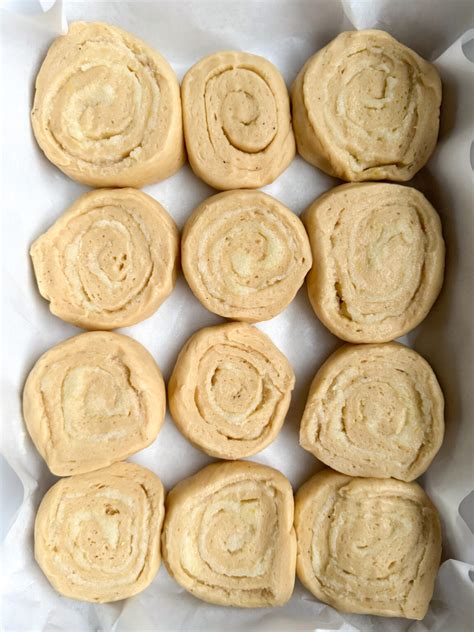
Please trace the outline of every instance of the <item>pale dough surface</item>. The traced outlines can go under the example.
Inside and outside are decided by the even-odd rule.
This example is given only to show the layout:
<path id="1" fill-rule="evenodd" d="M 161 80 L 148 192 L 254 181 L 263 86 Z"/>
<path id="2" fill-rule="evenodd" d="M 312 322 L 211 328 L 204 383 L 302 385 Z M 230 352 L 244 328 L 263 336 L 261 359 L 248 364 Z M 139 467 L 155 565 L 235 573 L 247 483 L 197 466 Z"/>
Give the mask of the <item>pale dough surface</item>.
<path id="1" fill-rule="evenodd" d="M 426 613 L 432 596 L 441 554 L 441 529 L 437 510 L 419 485 L 389 479 L 353 478 L 328 469 L 318 473 L 300 488 L 295 498 L 295 525 L 298 543 L 297 574 L 302 583 L 320 600 L 341 611 L 422 620 Z"/>
<path id="2" fill-rule="evenodd" d="M 342 473 L 354 476 L 385 478 L 391 477 L 410 482 L 419 477 L 428 467 L 441 446 L 444 434 L 444 398 L 435 374 L 427 362 L 413 350 L 397 343 L 354 345 L 345 345 L 330 356 L 318 371 L 311 385 L 300 429 L 300 445 L 326 464 Z"/>
<path id="3" fill-rule="evenodd" d="M 317 199 L 305 212 L 302 217 L 307 229 L 313 254 L 313 266 L 307 278 L 308 294 L 314 310 L 318 317 L 331 332 L 345 341 L 359 343 L 374 343 L 391 341 L 414 329 L 427 315 L 439 294 L 444 278 L 445 249 L 439 216 L 423 194 L 411 187 L 387 183 L 342 184 Z"/>
<path id="4" fill-rule="evenodd" d="M 168 571 L 181 586 L 202 600 L 221 605 L 244 607 L 266 607 L 284 604 L 291 597 L 295 579 L 296 540 L 293 525 L 293 495 L 290 483 L 279 471 L 253 462 L 235 461 L 209 465 L 194 475 L 182 481 L 168 494 L 166 502 L 166 515 L 162 538 L 162 556 Z"/>
<path id="5" fill-rule="evenodd" d="M 237 459 L 256 454 L 274 440 L 282 426 L 289 406 L 295 379 L 293 371 L 287 359 L 264 333 L 249 324 L 241 323 L 228 323 L 202 329 L 190 338 L 180 352 L 168 385 L 168 396 L 171 415 L 181 432 L 198 447 L 212 456 L 227 459 Z"/>
<path id="6" fill-rule="evenodd" d="M 183 118 L 187 152 L 192 169 L 203 180 L 216 189 L 258 188 L 275 180 L 291 162 L 295 154 L 295 142 L 291 124 L 289 96 L 284 80 L 274 65 L 262 57 L 243 52 L 218 52 L 203 58 L 186 73 L 182 85 Z"/>
<path id="7" fill-rule="evenodd" d="M 160 370 L 147 350 L 140 344 L 127 336 L 106 332 L 89 332 L 71 338 L 53 347 L 39 358 L 26 380 L 23 395 L 23 414 L 28 431 L 37 449 L 55 475 L 64 476 L 96 470 L 121 460 L 146 447 L 154 441 L 163 423 L 166 405 L 166 393 Z"/>
<path id="8" fill-rule="evenodd" d="M 179 169 L 185 161 L 185 156 L 179 83 L 173 70 L 165 59 L 142 41 L 120 28 L 103 23 L 73 22 L 67 34 L 56 39 L 50 48 L 38 74 L 32 116 L 33 130 L 38 143 L 48 159 L 71 178 L 90 186 L 98 187 L 129 186 L 138 187 L 165 179 Z"/>
<path id="9" fill-rule="evenodd" d="M 427 162 L 437 142 L 442 91 L 440 78 L 437 69 L 383 30 L 361 30 L 342 33 L 307 61 L 298 75 L 292 87 L 293 122 L 298 151 L 306 160 L 330 175 L 349 181 L 381 180 L 408 181 Z"/>
<path id="10" fill-rule="evenodd" d="M 193 293 L 208 310 L 225 317 L 246 322 L 255 322 L 270 319 L 279 313 L 292 301 L 311 266 L 312 258 L 307 234 L 301 221 L 293 212 L 274 198 L 260 191 L 239 190 L 226 192 L 215 195 L 202 202 L 187 220 L 182 236 L 181 251 L 183 272 Z"/>
<path id="11" fill-rule="evenodd" d="M 62 479 L 47 491 L 40 505 L 36 518 L 34 534 L 35 540 L 35 557 L 42 570 L 54 588 L 63 595 L 77 600 L 99 603 L 121 600 L 141 592 L 152 582 L 160 566 L 160 537 L 164 514 L 164 488 L 159 478 L 149 470 L 133 463 L 119 462 L 99 471 Z"/>
<path id="12" fill-rule="evenodd" d="M 82 195 L 52 226 L 33 243 L 30 252 L 40 293 L 50 304 L 51 313 L 84 329 L 111 329 L 133 325 L 150 316 L 173 290 L 176 281 L 179 246 L 179 233 L 175 222 L 158 202 L 135 188 L 95 190 Z"/>

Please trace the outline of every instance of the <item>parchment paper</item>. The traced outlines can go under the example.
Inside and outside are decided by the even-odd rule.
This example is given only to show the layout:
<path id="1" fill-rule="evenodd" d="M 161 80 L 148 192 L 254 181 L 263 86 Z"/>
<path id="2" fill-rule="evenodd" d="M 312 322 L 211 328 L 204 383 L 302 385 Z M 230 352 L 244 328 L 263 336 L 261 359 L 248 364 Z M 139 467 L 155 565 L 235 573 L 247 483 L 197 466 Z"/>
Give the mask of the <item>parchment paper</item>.
<path id="1" fill-rule="evenodd" d="M 248 630 L 438 631 L 463 632 L 472 629 L 472 534 L 458 512 L 459 503 L 471 491 L 474 412 L 472 321 L 474 297 L 472 174 L 469 155 L 473 136 L 473 68 L 461 46 L 473 37 L 473 3 L 460 0 L 363 1 L 351 0 L 276 1 L 72 2 L 6 2 L 1 11 L 2 97 L 2 196 L 3 288 L 2 453 L 23 482 L 24 498 L 5 540 L 3 555 L 3 629 L 9 632 L 54 631 Z M 34 79 L 46 51 L 55 36 L 67 27 L 66 19 L 101 20 L 122 26 L 148 42 L 169 60 L 179 77 L 203 55 L 223 49 L 239 49 L 261 54 L 277 65 L 289 85 L 306 59 L 344 29 L 382 27 L 438 65 L 444 84 L 443 120 L 439 145 L 430 163 L 414 180 L 440 212 L 447 245 L 447 272 L 443 293 L 425 322 L 405 340 L 429 360 L 438 376 L 446 396 L 446 438 L 442 449 L 422 482 L 441 512 L 444 532 L 444 558 L 430 611 L 423 622 L 343 615 L 317 601 L 297 583 L 293 599 L 281 609 L 241 610 L 210 606 L 185 593 L 162 568 L 152 585 L 140 595 L 126 601 L 101 606 L 84 604 L 61 597 L 52 589 L 33 559 L 32 527 L 37 506 L 54 479 L 32 445 L 22 422 L 20 399 L 24 379 L 41 352 L 80 331 L 54 317 L 37 292 L 28 253 L 29 246 L 86 188 L 68 179 L 45 159 L 33 140 L 29 121 Z M 299 423 L 311 378 L 324 359 L 340 344 L 315 318 L 303 288 L 289 307 L 280 316 L 258 326 L 270 335 L 295 368 L 296 386 L 288 418 L 277 440 L 253 459 L 282 470 L 296 488 L 322 466 L 298 445 Z M 180 347 L 194 330 L 222 321 L 202 308 L 180 275 L 175 291 L 152 318 L 124 331 L 138 340 L 153 354 L 167 379 Z M 212 460 L 195 449 L 180 435 L 169 416 L 155 443 L 132 459 L 157 472 L 167 488 Z M 297 157 L 284 174 L 265 189 L 299 214 L 318 195 L 337 183 Z M 185 167 L 171 179 L 145 189 L 167 208 L 180 226 L 199 202 L 214 192 Z"/>

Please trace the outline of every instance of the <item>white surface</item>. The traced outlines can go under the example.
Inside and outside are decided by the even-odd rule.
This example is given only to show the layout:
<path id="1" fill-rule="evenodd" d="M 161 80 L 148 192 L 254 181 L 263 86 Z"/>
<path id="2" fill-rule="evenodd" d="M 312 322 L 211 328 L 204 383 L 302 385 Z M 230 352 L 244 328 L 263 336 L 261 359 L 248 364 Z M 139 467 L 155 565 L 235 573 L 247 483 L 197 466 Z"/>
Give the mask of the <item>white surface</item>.
<path id="1" fill-rule="evenodd" d="M 8 2 L 1 15 L 2 88 L 2 198 L 3 292 L 2 452 L 22 481 L 25 498 L 7 535 L 3 555 L 3 629 L 8 632 L 113 630 L 117 632 L 155 630 L 356 630 L 465 632 L 472 629 L 472 584 L 467 573 L 473 560 L 472 536 L 457 508 L 472 487 L 473 369 L 472 311 L 474 298 L 472 175 L 468 157 L 473 136 L 473 66 L 463 54 L 460 35 L 474 25 L 472 3 L 452 0 L 382 1 L 331 0 L 153 2 L 64 2 L 67 19 L 103 20 L 122 26 L 149 42 L 171 62 L 179 77 L 204 54 L 225 49 L 239 49 L 264 55 L 277 65 L 289 85 L 306 59 L 343 29 L 381 26 L 430 59 L 436 59 L 444 84 L 443 119 L 439 146 L 428 166 L 415 180 L 441 214 L 448 252 L 446 282 L 440 298 L 425 322 L 407 337 L 410 343 L 432 363 L 446 395 L 446 439 L 441 451 L 423 481 L 441 512 L 444 530 L 444 559 L 431 608 L 424 622 L 343 615 L 320 603 L 298 584 L 292 599 L 284 608 L 240 611 L 205 604 L 188 595 L 161 569 L 153 584 L 143 593 L 125 602 L 94 607 L 57 596 L 33 559 L 32 525 L 39 500 L 54 480 L 28 438 L 21 417 L 20 395 L 25 377 L 40 353 L 79 331 L 53 317 L 37 292 L 28 255 L 29 244 L 86 188 L 71 181 L 45 159 L 33 140 L 29 120 L 34 78 L 51 40 L 62 28 L 61 4 L 37 17 L 38 3 Z M 340 344 L 315 318 L 303 288 L 283 314 L 260 326 L 286 354 L 296 370 L 296 386 L 287 421 L 277 440 L 253 459 L 277 467 L 289 477 L 295 489 L 321 466 L 298 445 L 298 426 L 311 378 L 324 359 Z M 138 340 L 153 354 L 167 378 L 182 344 L 195 329 L 222 321 L 202 308 L 180 277 L 175 291 L 152 318 L 124 331 Z M 168 488 L 213 459 L 196 450 L 179 434 L 169 416 L 156 442 L 133 459 L 156 472 Z M 337 183 L 297 157 L 285 173 L 265 190 L 299 213 L 318 195 Z M 145 189 L 166 207 L 181 227 L 196 204 L 213 192 L 185 167 L 171 179 Z M 6 490 L 11 505 L 14 485 Z"/>

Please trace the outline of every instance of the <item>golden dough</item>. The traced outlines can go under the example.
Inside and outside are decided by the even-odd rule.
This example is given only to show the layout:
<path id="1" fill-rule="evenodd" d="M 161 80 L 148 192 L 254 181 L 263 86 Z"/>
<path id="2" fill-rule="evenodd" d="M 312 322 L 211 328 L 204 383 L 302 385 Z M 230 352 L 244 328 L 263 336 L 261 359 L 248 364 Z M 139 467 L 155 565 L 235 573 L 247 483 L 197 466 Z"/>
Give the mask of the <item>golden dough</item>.
<path id="1" fill-rule="evenodd" d="M 92 471 L 119 461 L 144 448 L 154 441 L 163 423 L 166 405 L 165 387 L 160 371 L 151 356 L 143 346 L 127 336 L 105 332 L 89 332 L 71 338 L 55 346 L 41 356 L 28 376 L 23 393 L 23 413 L 26 425 L 35 446 L 54 474 L 64 476 Z"/>
<path id="2" fill-rule="evenodd" d="M 151 316 L 171 292 L 176 281 L 179 244 L 179 232 L 173 220 L 159 203 L 143 192 L 133 189 L 102 189 L 84 194 L 60 217 L 50 229 L 36 240 L 30 251 L 40 292 L 50 303 L 51 312 L 62 319 L 87 329 L 111 329 L 132 325 Z"/>
<path id="3" fill-rule="evenodd" d="M 441 446 L 444 433 L 444 398 L 436 377 L 428 363 L 415 351 L 396 343 L 353 346 L 345 345 L 330 356 L 318 371 L 312 383 L 301 423 L 300 434 L 300 445 L 330 467 L 345 474 L 356 476 L 384 478 L 392 477 L 406 481 L 413 481 L 426 470 Z"/>
<path id="4" fill-rule="evenodd" d="M 70 24 L 68 34 L 56 39 L 50 48 L 37 77 L 32 119 L 33 130 L 37 141 L 49 160 L 74 180 L 96 187 L 130 186 L 137 187 L 162 180 L 173 174 L 183 165 L 185 158 L 179 83 L 169 63 L 145 43 L 122 29 L 102 23 L 75 22 Z"/>
<path id="5" fill-rule="evenodd" d="M 160 537 L 164 514 L 164 490 L 160 480 L 154 473 L 136 464 L 121 462 L 95 472 L 62 479 L 51 488 L 44 497 L 38 511 L 35 524 L 35 557 L 42 570 L 55 589 L 63 595 L 78 600 L 99 603 L 121 600 L 141 592 L 152 582 L 160 566 Z"/>
<path id="6" fill-rule="evenodd" d="M 182 85 L 183 118 L 186 146 L 191 167 L 200 178 L 216 189 L 258 188 L 273 181 L 287 168 L 295 154 L 295 142 L 291 125 L 289 96 L 283 78 L 273 64 L 261 57 L 243 52 L 219 52 L 206 57 L 194 65 L 185 75 Z"/>
<path id="7" fill-rule="evenodd" d="M 277 349 L 266 335 L 253 326 L 242 323 L 228 323 L 202 329 L 191 337 L 180 352 L 168 386 L 170 412 L 180 431 L 199 448 L 213 456 L 226 459 L 236 459 L 255 454 L 271 443 L 281 429 L 289 406 L 295 379 L 293 371 L 285 356 Z"/>
<path id="8" fill-rule="evenodd" d="M 445 252 L 439 216 L 423 195 L 413 188 L 394 184 L 378 183 L 344 184 L 331 190 L 316 200 L 302 216 L 309 234 L 313 255 L 313 266 L 307 281 L 309 297 L 316 315 L 332 333 L 346 341 L 358 343 L 387 342 L 405 334 L 417 326 L 428 314 L 440 291 L 443 281 Z"/>
<path id="9" fill-rule="evenodd" d="M 432 596 L 441 553 L 441 531 L 437 510 L 417 483 L 408 483 L 389 479 L 353 478 L 327 469 L 315 475 L 299 489 L 295 501 L 295 525 L 298 543 L 297 574 L 302 583 L 320 600 L 341 611 L 421 620 L 425 616 Z"/>
<path id="10" fill-rule="evenodd" d="M 222 605 L 244 607 L 266 607 L 284 604 L 292 595 L 295 578 L 296 540 L 293 525 L 293 493 L 289 482 L 278 470 L 252 462 L 237 461 L 211 464 L 178 484 L 167 496 L 165 521 L 162 537 L 162 550 L 163 560 L 169 572 L 181 586 L 203 601 Z"/>
<path id="11" fill-rule="evenodd" d="M 195 210 L 186 223 L 182 236 L 181 251 L 183 272 L 191 289 L 200 302 L 210 311 L 225 317 L 248 322 L 267 320 L 281 312 L 293 299 L 303 282 L 312 262 L 310 246 L 304 227 L 299 218 L 285 206 L 270 196 L 259 191 L 227 191 L 208 198 Z"/>
<path id="12" fill-rule="evenodd" d="M 442 91 L 440 78 L 436 68 L 382 30 L 362 30 L 342 33 L 307 61 L 298 75 L 292 87 L 293 122 L 298 151 L 304 159 L 331 175 L 349 181 L 382 180 L 407 181 L 426 164 L 437 142 Z"/>

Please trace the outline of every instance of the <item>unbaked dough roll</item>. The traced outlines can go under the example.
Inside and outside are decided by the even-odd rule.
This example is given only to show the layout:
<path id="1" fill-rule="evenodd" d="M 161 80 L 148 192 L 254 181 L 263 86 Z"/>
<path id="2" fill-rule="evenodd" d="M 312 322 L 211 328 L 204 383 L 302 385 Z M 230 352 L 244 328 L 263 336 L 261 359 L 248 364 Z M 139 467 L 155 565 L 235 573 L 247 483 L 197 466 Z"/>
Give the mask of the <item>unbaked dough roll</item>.
<path id="1" fill-rule="evenodd" d="M 291 162 L 295 154 L 295 142 L 291 125 L 289 97 L 283 78 L 273 64 L 261 57 L 243 52 L 218 52 L 202 59 L 189 70 L 183 79 L 182 92 L 184 132 L 189 159 L 193 171 L 212 187 L 222 190 L 240 188 L 258 188 L 275 180 Z"/>
<path id="2" fill-rule="evenodd" d="M 378 30 L 363 30 L 342 33 L 307 61 L 298 75 L 292 87 L 293 122 L 299 154 L 308 161 L 329 174 L 349 181 L 382 180 L 409 181 L 419 169 L 425 165 L 433 151 L 437 141 L 442 90 L 440 78 L 436 68 L 385 32 Z"/>
<path id="3" fill-rule="evenodd" d="M 321 321 L 333 334 L 349 342 L 364 343 L 390 341 L 412 330 L 426 317 L 439 293 L 443 282 L 445 251 L 439 216 L 424 196 L 417 190 L 401 185 L 380 183 L 345 184 L 333 189 L 316 200 L 302 216 L 309 234 L 313 255 L 313 266 L 308 276 L 308 294 L 314 310 Z"/>
<path id="4" fill-rule="evenodd" d="M 165 59 L 142 41 L 122 29 L 102 23 L 73 22 L 66 35 L 58 38 L 50 48 L 37 77 L 32 119 L 33 130 L 38 143 L 50 161 L 75 180 L 91 186 L 131 186 L 138 187 L 167 178 L 181 167 L 185 159 L 179 84 L 173 70 Z"/>
<path id="5" fill-rule="evenodd" d="M 292 300 L 303 282 L 312 262 L 310 245 L 303 224 L 297 216 L 277 200 L 259 191 L 242 191 L 225 192 L 208 198 L 195 210 L 186 223 L 182 236 L 181 251 L 183 272 L 191 289 L 200 302 L 210 311 L 225 317 L 248 322 L 267 320 L 281 312 Z"/>
<path id="6" fill-rule="evenodd" d="M 30 251 L 40 292 L 50 303 L 51 312 L 62 319 L 87 329 L 112 329 L 131 325 L 151 316 L 172 291 L 176 280 L 179 243 L 179 233 L 175 223 L 163 207 L 151 197 L 136 189 L 103 189 L 84 194 L 59 218 L 51 228 L 34 242 Z"/>
<path id="7" fill-rule="evenodd" d="M 295 579 L 296 540 L 293 525 L 293 494 L 289 481 L 277 470 L 256 463 L 237 461 L 212 464 L 178 484 L 167 496 L 165 521 L 162 538 L 162 556 L 168 571 L 181 586 L 203 601 L 222 605 L 244 607 L 263 607 L 281 605 L 291 597 Z"/>
<path id="8" fill-rule="evenodd" d="M 229 323 L 203 329 L 193 335 L 180 352 L 168 386 L 170 412 L 178 427 L 187 438 L 209 455 L 226 459 L 236 459 L 255 454 L 264 448 L 276 437 L 282 426 L 288 409 L 295 380 L 293 371 L 285 356 L 277 349 L 266 335 L 253 326 L 242 323 Z"/>
<path id="9" fill-rule="evenodd" d="M 37 514 L 35 525 L 35 558 L 49 581 L 58 592 L 68 597 L 84 601 L 100 603 L 120 600 L 141 592 L 152 582 L 160 566 L 160 537 L 164 514 L 164 490 L 160 480 L 154 473 L 136 464 L 121 462 L 99 471 L 63 479 L 54 485 L 43 498 Z"/>
<path id="10" fill-rule="evenodd" d="M 441 446 L 444 433 L 444 402 L 443 395 L 435 375 L 428 363 L 415 351 L 396 343 L 354 346 L 345 345 L 328 358 L 317 373 L 312 383 L 301 423 L 300 444 L 324 463 L 345 474 L 367 477 L 395 478 L 410 482 L 421 475 L 428 467 Z"/>
<path id="11" fill-rule="evenodd" d="M 142 345 L 127 336 L 105 332 L 89 332 L 71 338 L 55 346 L 41 356 L 28 376 L 23 393 L 23 413 L 26 425 L 34 444 L 54 474 L 64 476 L 92 471 L 114 463 L 146 447 L 154 441 L 163 423 L 166 404 L 166 395 L 162 376 L 152 357 Z"/>
<path id="12" fill-rule="evenodd" d="M 441 532 L 437 510 L 417 483 L 409 483 L 388 479 L 354 478 L 328 470 L 317 474 L 300 488 L 295 498 L 295 525 L 298 543 L 297 574 L 302 583 L 319 599 L 341 611 L 421 620 L 425 616 L 432 596 L 441 553 Z"/>

